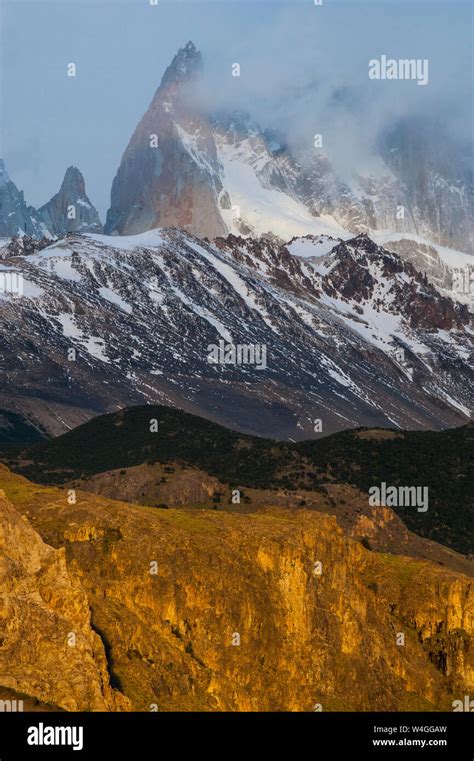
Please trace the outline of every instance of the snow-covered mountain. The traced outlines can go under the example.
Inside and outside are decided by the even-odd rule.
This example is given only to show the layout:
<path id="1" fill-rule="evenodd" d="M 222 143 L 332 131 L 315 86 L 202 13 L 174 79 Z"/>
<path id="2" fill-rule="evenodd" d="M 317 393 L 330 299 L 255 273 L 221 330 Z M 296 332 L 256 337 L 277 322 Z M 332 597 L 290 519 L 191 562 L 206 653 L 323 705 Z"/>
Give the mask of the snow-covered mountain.
<path id="1" fill-rule="evenodd" d="M 315 436 L 315 420 L 322 420 L 322 433 L 358 425 L 437 429 L 466 423 L 471 405 L 472 369 L 469 364 L 472 348 L 472 319 L 466 307 L 441 296 L 414 268 L 363 235 L 344 241 L 319 236 L 293 239 L 286 247 L 271 239 L 256 240 L 232 235 L 211 243 L 174 228 L 155 230 L 129 237 L 72 234 L 29 255 L 12 255 L 2 261 L 1 269 L 21 272 L 23 295 L 1 294 L 2 332 L 0 407 L 26 416 L 56 433 L 101 412 L 136 403 L 157 402 L 178 406 L 243 431 L 292 439 Z M 211 347 L 240 345 L 266 351 L 265 363 L 211 362 Z"/>
<path id="2" fill-rule="evenodd" d="M 420 236 L 415 235 L 378 233 L 371 236 L 380 245 L 397 254 L 406 261 L 411 262 L 418 271 L 426 274 L 427 278 L 437 289 L 440 293 L 468 306 L 469 310 L 474 313 L 474 257 L 466 253 L 435 244 Z"/>
<path id="3" fill-rule="evenodd" d="M 472 379 L 472 293 L 453 289 L 458 269 L 465 269 L 463 285 L 471 286 L 472 184 L 455 154 L 437 161 L 434 137 L 419 146 L 420 129 L 398 124 L 382 138 L 368 168 L 342 180 L 329 158 L 320 151 L 297 151 L 243 113 L 209 113 L 196 97 L 203 59 L 191 41 L 174 58 L 127 147 L 114 181 L 104 237 L 80 171 L 70 166 L 58 193 L 37 212 L 28 206 L 0 164 L 0 257 L 3 377 L 0 408 L 22 414 L 56 434 L 99 412 L 146 401 L 176 405 L 247 432 L 298 439 L 315 434 L 314 421 L 321 418 L 324 433 L 356 425 L 440 428 L 464 423 L 470 414 Z M 210 347 L 225 345 L 265 349 L 265 363 L 226 364 L 210 362 Z M 7 291 L 15 271 L 17 292 Z M 60 237 L 52 245 L 45 237 Z"/>
<path id="4" fill-rule="evenodd" d="M 162 226 L 178 226 L 201 237 L 213 238 L 230 233 L 255 236 L 271 234 L 286 240 L 295 235 L 322 232 L 344 234 L 344 228 L 329 216 L 314 217 L 305 200 L 299 196 L 296 185 L 300 169 L 293 159 L 274 155 L 270 143 L 258 126 L 245 114 L 211 114 L 203 112 L 196 100 L 194 90 L 202 69 L 202 57 L 191 41 L 178 53 L 166 71 L 149 107 L 136 129 L 126 149 L 112 186 L 111 203 L 104 231 L 112 235 L 132 235 Z"/>
<path id="5" fill-rule="evenodd" d="M 220 213 L 228 233 L 256 237 L 263 235 L 279 237 L 283 241 L 297 235 L 308 234 L 348 235 L 347 230 L 329 213 L 314 214 L 298 186 L 301 169 L 290 156 L 279 153 L 257 125 L 246 114 L 236 113 L 231 115 L 220 114 L 212 118 L 213 135 L 215 140 L 222 188 L 218 201 Z M 194 136 L 187 134 L 186 139 L 188 144 L 192 144 Z"/>
<path id="6" fill-rule="evenodd" d="M 131 138 L 114 181 L 105 231 L 110 234 L 135 234 L 160 226 L 174 225 L 210 239 L 228 232 L 256 237 L 269 233 L 287 241 L 291 236 L 324 233 L 341 237 L 361 232 L 410 233 L 454 249 L 472 253 L 474 238 L 474 189 L 471 174 L 452 148 L 449 162 L 442 157 L 451 149 L 445 142 L 441 151 L 438 132 L 417 121 L 406 119 L 381 137 L 368 166 L 364 165 L 342 179 L 332 161 L 321 148 L 293 149 L 254 122 L 249 115 L 240 113 L 210 113 L 200 106 L 195 91 L 202 68 L 201 55 L 190 41 L 177 55 L 166 72 L 149 108 Z"/>
<path id="7" fill-rule="evenodd" d="M 474 184 L 468 158 L 438 127 L 408 116 L 390 126 L 376 141 L 371 156 L 354 157 L 353 168 L 342 175 L 337 158 L 321 147 L 295 145 L 256 123 L 248 113 L 213 111 L 199 99 L 199 85 L 203 69 L 202 55 L 190 41 L 176 55 L 164 75 L 150 105 L 130 139 L 111 187 L 111 204 L 104 229 L 108 235 L 133 235 L 163 226 L 176 226 L 210 240 L 230 233 L 250 237 L 275 236 L 282 242 L 296 236 L 324 234 L 344 239 L 364 231 L 373 237 L 394 235 L 472 255 L 474 239 Z M 58 194 L 36 212 L 0 170 L 0 237 L 20 234 L 61 236 L 67 232 L 101 232 L 101 222 L 85 191 L 84 181 L 79 171 L 70 166 Z M 440 279 L 439 267 L 430 256 L 424 258 L 431 277 Z M 412 249 L 406 255 L 411 259 L 415 255 Z"/>

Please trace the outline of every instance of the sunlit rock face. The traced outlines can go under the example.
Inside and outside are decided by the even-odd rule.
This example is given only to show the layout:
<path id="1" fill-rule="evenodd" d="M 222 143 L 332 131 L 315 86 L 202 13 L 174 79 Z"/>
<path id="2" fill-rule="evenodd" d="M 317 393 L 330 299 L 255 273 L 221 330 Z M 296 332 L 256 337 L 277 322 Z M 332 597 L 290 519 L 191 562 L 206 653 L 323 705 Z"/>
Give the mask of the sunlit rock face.
<path id="1" fill-rule="evenodd" d="M 190 94 L 201 67 L 201 56 L 191 42 L 180 50 L 167 70 L 149 108 L 137 127 L 124 154 L 112 187 L 111 200 L 105 230 L 108 234 L 130 235 L 166 225 L 178 226 L 197 234 L 213 237 L 225 233 L 226 229 L 217 207 L 217 198 L 222 188 L 215 146 L 209 122 L 193 104 Z"/>
<path id="2" fill-rule="evenodd" d="M 35 529 L 24 522 L 8 503 L 2 502 L 2 522 L 12 549 L 2 557 L 21 581 L 17 591 L 4 578 L 2 586 L 7 604 L 7 636 L 14 640 L 21 614 L 29 615 L 30 627 L 25 643 L 5 652 L 1 680 L 71 710 L 81 707 L 113 709 L 113 698 L 97 685 L 98 658 L 84 609 L 86 594 L 94 627 L 107 643 L 110 673 L 135 710 L 192 710 L 312 711 L 318 706 L 324 710 L 452 710 L 452 701 L 473 688 L 472 637 L 473 596 L 470 578 L 427 561 L 370 551 L 346 535 L 334 517 L 314 511 L 274 509 L 246 516 L 210 511 L 164 510 L 134 506 L 79 492 L 76 506 L 67 503 L 64 490 L 38 487 L 3 470 L 0 481 Z M 57 682 L 50 676 L 64 667 L 59 641 L 73 627 L 83 645 L 67 657 L 80 659 L 73 677 L 63 670 Z M 28 613 L 22 606 L 21 590 L 28 590 L 35 604 Z M 63 689 L 68 697 L 72 679 L 78 698 L 60 698 Z M 61 581 L 63 592 L 60 598 L 56 591 Z M 55 548 L 45 547 L 38 535 Z M 46 605 L 51 615 L 41 616 Z M 41 566 L 46 579 L 37 576 Z"/>
<path id="3" fill-rule="evenodd" d="M 0 489 L 0 597 L 2 609 L 0 628 L 0 686 L 22 695 L 33 697 L 50 707 L 72 711 L 100 711 L 127 710 L 129 703 L 121 694 L 111 689 L 103 644 L 91 627 L 89 604 L 84 590 L 78 578 L 68 570 L 64 549 L 54 549 L 44 542 L 25 517 L 20 515 Z"/>

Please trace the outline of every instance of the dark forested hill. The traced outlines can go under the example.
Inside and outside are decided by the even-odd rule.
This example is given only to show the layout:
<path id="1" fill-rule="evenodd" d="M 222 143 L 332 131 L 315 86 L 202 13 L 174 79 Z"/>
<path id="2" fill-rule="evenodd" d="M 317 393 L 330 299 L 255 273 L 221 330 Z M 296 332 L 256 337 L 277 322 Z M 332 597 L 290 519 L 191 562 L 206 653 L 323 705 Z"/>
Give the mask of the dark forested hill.
<path id="1" fill-rule="evenodd" d="M 337 433 L 322 439 L 295 443 L 281 442 L 245 435 L 173 408 L 150 405 L 130 408 L 98 417 L 59 437 L 30 444 L 1 444 L 0 459 L 13 470 L 39 483 L 60 484 L 114 469 L 155 462 L 181 462 L 198 468 L 226 483 L 262 489 L 318 489 L 329 483 L 347 483 L 355 486 L 363 492 L 384 482 L 388 485 L 429 487 L 429 509 L 423 513 L 412 507 L 394 507 L 407 526 L 419 534 L 466 553 L 474 552 L 473 467 L 473 425 L 438 432 L 426 431 L 398 431 L 383 429 L 359 429 Z"/>

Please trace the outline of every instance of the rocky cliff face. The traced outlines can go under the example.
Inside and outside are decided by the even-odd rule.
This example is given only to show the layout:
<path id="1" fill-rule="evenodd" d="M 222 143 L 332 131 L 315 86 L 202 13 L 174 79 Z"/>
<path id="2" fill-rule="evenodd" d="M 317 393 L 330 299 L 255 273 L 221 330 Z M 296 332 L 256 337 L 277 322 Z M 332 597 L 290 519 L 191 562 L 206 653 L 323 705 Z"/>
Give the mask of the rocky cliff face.
<path id="1" fill-rule="evenodd" d="M 326 154 L 293 156 L 287 150 L 287 163 L 292 169 L 289 175 L 295 193 L 316 216 L 329 215 L 344 229 L 354 233 L 381 231 L 402 232 L 424 237 L 428 240 L 461 251 L 472 253 L 474 222 L 474 190 L 471 177 L 466 174 L 465 165 L 459 162 L 449 167 L 441 162 L 440 157 L 447 149 L 446 144 L 441 148 L 423 126 L 416 122 L 407 124 L 388 135 L 373 159 L 377 170 L 369 174 L 362 165 L 349 179 L 340 179 L 332 160 Z"/>
<path id="2" fill-rule="evenodd" d="M 464 152 L 448 138 L 442 124 L 428 123 L 424 119 L 407 117 L 397 122 L 380 138 L 380 154 L 398 181 L 400 194 L 407 211 L 405 221 L 397 229 L 413 232 L 455 249 L 473 254 L 474 240 L 474 187 L 472 164 L 468 157 L 469 151 Z"/>
<path id="3" fill-rule="evenodd" d="M 62 490 L 37 487 L 3 469 L 1 484 L 45 541 L 66 551 L 68 573 L 80 580 L 91 606 L 93 623 L 109 645 L 109 667 L 135 709 L 145 711 L 156 705 L 161 710 L 313 710 L 318 703 L 325 710 L 452 710 L 452 701 L 469 693 L 474 681 L 472 638 L 473 593 L 471 579 L 427 562 L 370 551 L 346 536 L 334 517 L 310 511 L 269 510 L 254 515 L 233 515 L 217 512 L 164 511 L 122 504 L 78 491 L 76 505 L 69 505 Z"/>
<path id="4" fill-rule="evenodd" d="M 6 498 L 4 492 L 0 489 L 0 686 L 33 697 L 45 704 L 64 710 L 127 710 L 128 701 L 110 687 L 104 650 L 101 640 L 91 627 L 90 613 L 86 595 L 78 579 L 68 571 L 64 549 L 54 549 L 43 542 L 31 526 L 27 518 L 20 515 Z"/>
<path id="5" fill-rule="evenodd" d="M 70 166 L 66 171 L 64 178 L 59 191 L 51 200 L 39 209 L 38 213 L 47 229 L 55 236 L 60 237 L 70 232 L 87 233 L 102 233 L 102 226 L 97 212 L 86 194 L 84 177 L 76 167 Z"/>
<path id="6" fill-rule="evenodd" d="M 124 154 L 112 186 L 111 207 L 107 215 L 105 230 L 108 234 L 130 235 L 163 226 L 174 225 L 201 235 L 216 236 L 226 231 L 217 208 L 217 197 L 222 188 L 218 170 L 216 151 L 209 123 L 189 101 L 191 88 L 201 66 L 201 55 L 190 41 L 176 56 L 164 75 L 161 83 L 146 113 L 137 127 Z"/>

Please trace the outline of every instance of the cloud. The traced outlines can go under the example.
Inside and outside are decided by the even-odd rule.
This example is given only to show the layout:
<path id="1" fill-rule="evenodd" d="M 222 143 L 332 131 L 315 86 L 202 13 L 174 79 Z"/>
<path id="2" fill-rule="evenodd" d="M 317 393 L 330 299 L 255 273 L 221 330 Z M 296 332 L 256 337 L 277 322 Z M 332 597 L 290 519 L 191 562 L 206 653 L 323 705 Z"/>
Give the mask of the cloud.
<path id="1" fill-rule="evenodd" d="M 311 150 L 315 133 L 323 134 L 323 146 L 342 173 L 370 166 L 374 144 L 389 127 L 409 117 L 422 116 L 426 122 L 442 122 L 450 137 L 458 141 L 468 142 L 472 127 L 472 87 L 469 32 L 470 6 L 464 3 L 430 4 L 429 12 L 426 3 L 383 3 L 383 8 L 370 2 L 313 6 L 309 4 L 284 4 L 265 26 L 257 26 L 243 37 L 238 34 L 216 44 L 211 41 L 203 51 L 206 67 L 199 95 L 208 110 L 219 109 L 248 111 L 260 124 L 281 133 L 295 150 Z M 368 76 L 368 61 L 383 54 L 397 59 L 404 58 L 428 59 L 430 79 L 427 87 L 419 87 L 416 81 L 370 80 Z M 241 77 L 231 77 L 231 67 L 237 61 L 241 67 Z"/>

